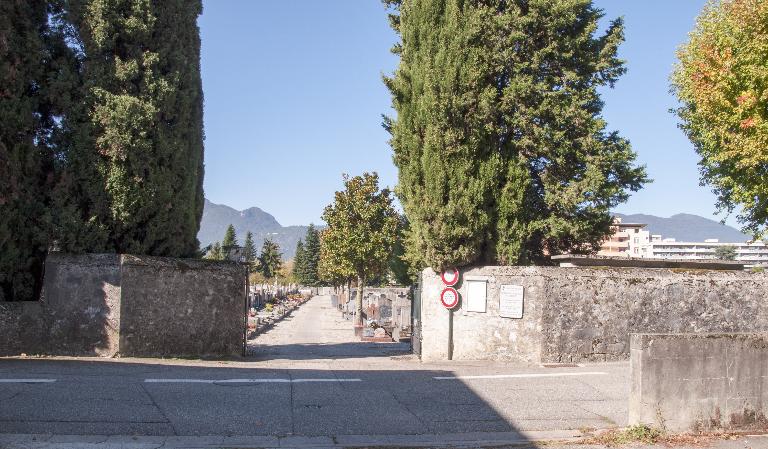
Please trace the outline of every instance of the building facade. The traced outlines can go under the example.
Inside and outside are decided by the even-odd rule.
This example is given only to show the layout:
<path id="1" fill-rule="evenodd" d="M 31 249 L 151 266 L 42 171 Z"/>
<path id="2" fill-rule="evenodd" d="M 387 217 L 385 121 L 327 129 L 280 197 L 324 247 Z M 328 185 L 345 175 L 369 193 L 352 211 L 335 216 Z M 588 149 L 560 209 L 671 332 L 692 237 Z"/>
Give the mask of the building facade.
<path id="1" fill-rule="evenodd" d="M 615 217 L 612 227 L 612 234 L 602 244 L 598 255 L 620 257 L 649 258 L 693 260 L 717 259 L 716 252 L 719 247 L 733 247 L 735 251 L 735 260 L 742 262 L 748 266 L 768 266 L 768 246 L 763 242 L 737 242 L 733 243 L 721 242 L 717 239 L 707 239 L 703 242 L 679 242 L 672 238 L 664 238 L 660 235 L 651 233 L 645 229 L 647 224 L 637 223 L 623 223 L 620 218 Z"/>

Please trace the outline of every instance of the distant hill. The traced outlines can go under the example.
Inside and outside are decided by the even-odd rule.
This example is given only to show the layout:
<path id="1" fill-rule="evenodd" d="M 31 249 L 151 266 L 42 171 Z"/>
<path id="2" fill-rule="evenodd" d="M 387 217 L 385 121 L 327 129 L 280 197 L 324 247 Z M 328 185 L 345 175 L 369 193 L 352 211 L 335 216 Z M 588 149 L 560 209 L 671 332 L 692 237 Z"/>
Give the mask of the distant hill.
<path id="1" fill-rule="evenodd" d="M 751 237 L 730 226 L 724 225 L 717 221 L 691 214 L 677 214 L 667 218 L 643 214 L 635 214 L 627 215 L 615 213 L 614 216 L 621 217 L 625 223 L 645 223 L 651 234 L 661 234 L 663 238 L 674 238 L 678 241 L 695 242 L 700 242 L 706 239 L 717 239 L 721 242 L 736 243 L 748 241 Z"/>
<path id="2" fill-rule="evenodd" d="M 225 205 L 214 204 L 206 199 L 198 239 L 202 247 L 206 246 L 217 241 L 221 241 L 229 224 L 233 224 L 238 239 L 238 243 L 242 245 L 247 232 L 251 230 L 258 251 L 260 251 L 264 239 L 269 237 L 279 245 L 285 260 L 293 258 L 297 242 L 305 236 L 308 226 L 283 226 L 271 215 L 256 207 L 240 211 Z"/>

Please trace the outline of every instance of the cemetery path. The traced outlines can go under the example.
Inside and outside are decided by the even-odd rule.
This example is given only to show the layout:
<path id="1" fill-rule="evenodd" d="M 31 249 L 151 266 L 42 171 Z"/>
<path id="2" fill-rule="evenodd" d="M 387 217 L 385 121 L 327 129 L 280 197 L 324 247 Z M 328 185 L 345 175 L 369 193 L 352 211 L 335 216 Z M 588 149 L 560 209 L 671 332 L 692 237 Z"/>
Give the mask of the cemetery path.
<path id="1" fill-rule="evenodd" d="M 257 360 L 313 360 L 317 361 L 360 358 L 388 360 L 390 356 L 405 356 L 410 354 L 409 343 L 365 343 L 354 337 L 353 332 L 352 321 L 342 317 L 340 312 L 332 307 L 329 296 L 315 296 L 297 309 L 293 313 L 277 323 L 273 327 L 249 341 L 249 353 Z"/>

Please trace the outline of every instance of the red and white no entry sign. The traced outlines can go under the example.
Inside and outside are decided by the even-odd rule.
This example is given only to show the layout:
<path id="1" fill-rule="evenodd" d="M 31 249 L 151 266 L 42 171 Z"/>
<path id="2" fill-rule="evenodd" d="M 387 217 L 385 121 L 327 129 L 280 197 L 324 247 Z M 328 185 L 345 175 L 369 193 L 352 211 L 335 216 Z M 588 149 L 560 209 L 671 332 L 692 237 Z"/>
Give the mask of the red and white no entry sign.
<path id="1" fill-rule="evenodd" d="M 456 289 L 451 287 L 447 287 L 442 291 L 440 299 L 441 299 L 441 302 L 445 308 L 450 309 L 454 308 L 458 304 L 459 300 L 459 295 Z"/>
<path id="2" fill-rule="evenodd" d="M 459 280 L 459 273 L 458 269 L 454 268 L 447 268 L 441 275 L 442 281 L 448 286 L 453 286 L 457 284 Z"/>

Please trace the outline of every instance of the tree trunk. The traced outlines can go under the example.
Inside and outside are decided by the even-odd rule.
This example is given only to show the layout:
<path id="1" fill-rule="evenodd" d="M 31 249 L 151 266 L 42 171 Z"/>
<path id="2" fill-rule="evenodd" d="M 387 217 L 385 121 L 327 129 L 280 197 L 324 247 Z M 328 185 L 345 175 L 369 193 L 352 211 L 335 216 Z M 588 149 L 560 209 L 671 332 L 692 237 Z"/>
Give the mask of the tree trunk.
<path id="1" fill-rule="evenodd" d="M 363 295 L 364 277 L 358 277 L 358 289 L 356 299 L 356 311 L 357 321 L 360 326 L 363 326 L 364 324 L 362 316 L 363 312 Z"/>

